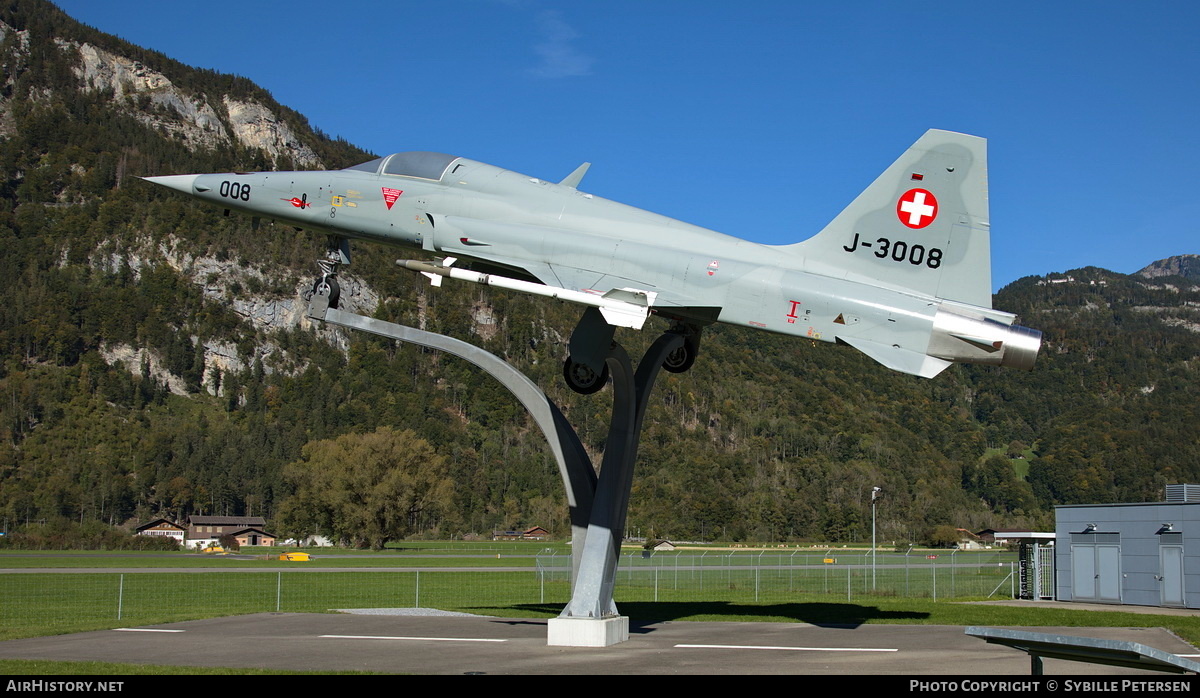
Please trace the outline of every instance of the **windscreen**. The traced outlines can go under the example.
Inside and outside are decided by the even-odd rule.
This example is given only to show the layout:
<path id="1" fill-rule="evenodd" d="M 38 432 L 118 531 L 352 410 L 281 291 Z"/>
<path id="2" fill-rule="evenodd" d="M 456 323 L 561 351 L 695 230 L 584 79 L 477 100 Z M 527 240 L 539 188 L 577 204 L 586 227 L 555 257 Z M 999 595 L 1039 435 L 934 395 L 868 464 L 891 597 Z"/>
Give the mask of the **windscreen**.
<path id="1" fill-rule="evenodd" d="M 433 180 L 440 180 L 447 168 L 457 157 L 441 153 L 431 152 L 416 151 L 392 154 L 383 168 L 383 174 L 423 178 Z"/>

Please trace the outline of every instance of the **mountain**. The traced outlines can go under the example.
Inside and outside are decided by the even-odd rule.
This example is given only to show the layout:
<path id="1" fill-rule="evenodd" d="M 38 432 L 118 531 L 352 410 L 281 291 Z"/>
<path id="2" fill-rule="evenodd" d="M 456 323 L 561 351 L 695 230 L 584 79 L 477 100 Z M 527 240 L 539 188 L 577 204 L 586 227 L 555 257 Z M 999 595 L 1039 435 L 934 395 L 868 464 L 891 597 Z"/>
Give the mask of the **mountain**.
<path id="1" fill-rule="evenodd" d="M 300 294 L 309 287 L 325 242 L 318 236 L 208 210 L 129 175 L 299 167 L 340 168 L 372 157 L 345 141 L 327 137 L 245 78 L 192 68 L 77 23 L 42 0 L 4 0 L 0 9 L 0 250 L 7 273 L 0 280 L 6 302 L 0 313 L 0 515 L 7 523 L 66 520 L 115 523 L 197 513 L 266 516 L 281 534 L 299 500 L 287 466 L 333 438 L 388 427 L 411 430 L 444 457 L 455 485 L 452 505 L 423 509 L 406 522 L 421 535 L 463 535 L 526 524 L 566 530 L 565 499 L 553 458 L 517 403 L 494 381 L 452 357 L 307 323 Z M 1089 268 L 1018 281 L 998 293 L 995 303 L 1045 333 L 1045 347 L 1032 373 L 955 366 L 931 382 L 887 371 L 855 351 L 726 327 L 707 329 L 700 359 L 689 373 L 660 377 L 649 408 L 629 519 L 630 528 L 672 538 L 867 540 L 870 535 L 870 491 L 880 485 L 879 539 L 914 542 L 942 524 L 972 528 L 1048 525 L 1053 503 L 1159 500 L 1166 482 L 1200 482 L 1200 446 L 1195 428 L 1200 395 L 1200 289 L 1185 276 L 1159 279 Z M 343 301 L 357 312 L 464 338 L 506 358 L 532 377 L 562 406 L 594 454 L 604 447 L 607 396 L 577 396 L 563 387 L 559 370 L 578 307 L 458 283 L 432 290 L 419 276 L 396 271 L 391 251 L 363 244 L 343 282 Z M 665 326 L 618 335 L 636 356 Z"/>
<path id="2" fill-rule="evenodd" d="M 1178 276 L 1193 281 L 1200 281 L 1200 255 L 1189 254 L 1176 256 L 1157 261 L 1136 272 L 1140 276 L 1151 279 L 1167 276 Z"/>
<path id="3" fill-rule="evenodd" d="M 1199 475 L 1200 434 L 1195 428 L 1200 402 L 1200 364 L 1200 284 L 1126 276 L 1093 267 L 1040 278 L 1022 279 L 1003 290 L 997 300 L 1046 334 L 1044 348 L 1034 372 L 1026 374 L 981 374 L 976 386 L 990 395 L 975 415 L 990 428 L 1016 432 L 1015 425 L 1022 424 L 1036 441 L 1037 459 L 1030 464 L 1029 480 L 1043 503 L 1126 502 L 1162 501 L 1165 483 L 1194 482 Z"/>

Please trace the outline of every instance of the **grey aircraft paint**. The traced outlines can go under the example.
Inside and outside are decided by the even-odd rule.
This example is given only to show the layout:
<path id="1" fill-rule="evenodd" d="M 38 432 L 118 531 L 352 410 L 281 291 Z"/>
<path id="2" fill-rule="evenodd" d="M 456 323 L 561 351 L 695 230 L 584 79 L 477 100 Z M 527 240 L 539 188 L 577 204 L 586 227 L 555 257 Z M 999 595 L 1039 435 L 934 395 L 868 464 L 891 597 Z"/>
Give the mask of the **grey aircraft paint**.
<path id="1" fill-rule="evenodd" d="M 445 276 L 513 288 L 599 307 L 610 324 L 639 328 L 649 312 L 666 317 L 693 338 L 687 348 L 694 361 L 701 326 L 718 322 L 853 346 L 891 369 L 925 377 L 935 376 L 954 361 L 1031 369 L 1040 347 L 1040 332 L 1015 325 L 1015 315 L 991 309 L 990 246 L 985 139 L 930 129 L 821 232 L 798 244 L 777 246 L 757 244 L 604 199 L 577 189 L 589 165 L 585 163 L 557 184 L 461 157 L 425 152 L 398 153 L 340 171 L 201 174 L 145 178 L 221 207 L 345 238 L 362 239 L 420 249 L 442 256 L 441 263 L 409 262 L 404 266 L 424 273 L 437 284 Z M 333 259 L 347 263 L 346 245 Z M 462 266 L 488 271 L 472 274 Z"/>

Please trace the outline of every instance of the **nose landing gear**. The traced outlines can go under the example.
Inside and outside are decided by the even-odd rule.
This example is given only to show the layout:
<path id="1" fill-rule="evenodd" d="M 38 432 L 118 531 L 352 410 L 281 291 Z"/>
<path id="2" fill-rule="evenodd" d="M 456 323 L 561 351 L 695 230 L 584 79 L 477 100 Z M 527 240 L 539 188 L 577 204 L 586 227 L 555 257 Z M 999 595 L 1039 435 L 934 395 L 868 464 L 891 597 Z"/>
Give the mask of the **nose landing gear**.
<path id="1" fill-rule="evenodd" d="M 306 300 L 310 300 L 314 296 L 325 296 L 328 300 L 328 307 L 335 309 L 339 308 L 340 286 L 336 277 L 337 271 L 341 265 L 350 263 L 349 242 L 344 238 L 329 236 L 327 256 L 316 261 L 321 273 L 320 277 L 316 280 L 310 293 L 306 294 Z"/>
<path id="2" fill-rule="evenodd" d="M 328 307 L 336 309 L 340 298 L 340 286 L 336 277 L 336 263 L 321 259 L 318 264 L 322 271 L 322 275 L 315 281 L 312 291 L 312 295 L 319 295 L 328 297 Z"/>

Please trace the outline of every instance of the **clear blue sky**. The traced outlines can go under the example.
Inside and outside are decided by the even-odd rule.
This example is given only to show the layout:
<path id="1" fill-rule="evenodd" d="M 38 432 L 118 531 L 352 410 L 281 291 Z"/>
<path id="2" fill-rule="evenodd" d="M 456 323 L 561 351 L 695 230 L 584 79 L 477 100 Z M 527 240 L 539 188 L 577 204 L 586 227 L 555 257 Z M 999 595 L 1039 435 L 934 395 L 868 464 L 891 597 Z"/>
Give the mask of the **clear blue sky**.
<path id="1" fill-rule="evenodd" d="M 766 244 L 800 241 L 818 231 L 928 127 L 961 131 L 989 138 L 994 287 L 1022 277 L 1093 265 L 1128 273 L 1165 256 L 1200 252 L 1200 2 L 796 2 L 614 1 L 589 3 L 528 0 L 269 2 L 122 0 L 59 0 L 58 5 L 78 20 L 196 66 L 247 76 L 325 131 L 381 154 L 404 150 L 440 150 L 557 181 L 584 160 L 594 162 L 583 190 Z"/>

